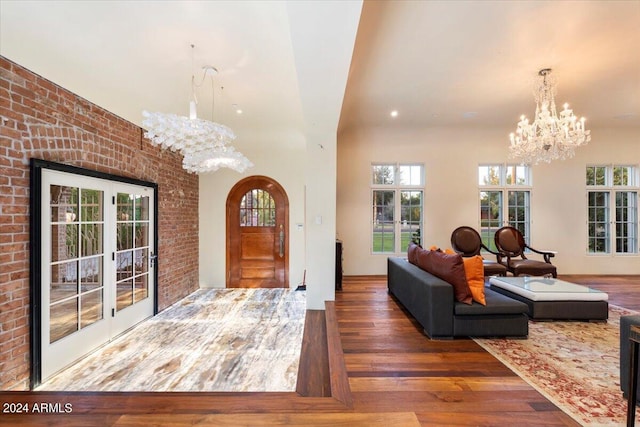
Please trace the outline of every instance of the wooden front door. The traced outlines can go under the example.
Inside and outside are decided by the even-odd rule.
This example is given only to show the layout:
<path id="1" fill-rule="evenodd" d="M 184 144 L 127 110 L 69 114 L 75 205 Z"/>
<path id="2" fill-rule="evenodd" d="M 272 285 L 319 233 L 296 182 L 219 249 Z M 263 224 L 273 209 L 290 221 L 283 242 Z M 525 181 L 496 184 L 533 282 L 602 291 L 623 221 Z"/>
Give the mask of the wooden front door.
<path id="1" fill-rule="evenodd" d="M 252 176 L 239 181 L 231 190 L 227 199 L 227 254 L 226 258 L 227 280 L 226 286 L 230 288 L 240 287 L 263 288 L 285 288 L 289 286 L 288 279 L 288 198 L 283 188 L 276 181 L 264 176 Z"/>

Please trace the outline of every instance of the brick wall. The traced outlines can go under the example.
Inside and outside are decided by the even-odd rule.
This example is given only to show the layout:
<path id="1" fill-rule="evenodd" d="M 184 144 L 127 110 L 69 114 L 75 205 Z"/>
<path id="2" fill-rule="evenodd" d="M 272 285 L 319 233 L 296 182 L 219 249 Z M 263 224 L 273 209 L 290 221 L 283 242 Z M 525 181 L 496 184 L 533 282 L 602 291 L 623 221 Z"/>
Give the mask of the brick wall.
<path id="1" fill-rule="evenodd" d="M 29 159 L 33 157 L 127 177 L 158 183 L 159 270 L 158 289 L 159 309 L 161 310 L 198 288 L 198 176 L 186 173 L 181 166 L 181 156 L 152 146 L 143 136 L 139 127 L 105 110 L 0 56 L 0 390 L 28 390 L 30 376 L 29 329 Z"/>

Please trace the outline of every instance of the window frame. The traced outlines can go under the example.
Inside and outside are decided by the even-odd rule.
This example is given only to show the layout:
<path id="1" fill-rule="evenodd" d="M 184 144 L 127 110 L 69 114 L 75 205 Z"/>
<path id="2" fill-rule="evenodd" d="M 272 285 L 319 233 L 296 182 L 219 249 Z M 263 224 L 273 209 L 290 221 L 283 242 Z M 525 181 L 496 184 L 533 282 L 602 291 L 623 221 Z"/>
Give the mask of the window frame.
<path id="1" fill-rule="evenodd" d="M 492 237 L 499 228 L 509 225 L 516 227 L 521 231 L 526 241 L 530 242 L 531 218 L 531 207 L 533 194 L 532 171 L 531 166 L 514 163 L 479 163 L 477 169 L 478 201 L 479 205 L 478 216 L 478 225 L 483 243 L 492 250 L 495 250 L 495 244 Z M 487 206 L 483 204 L 483 194 L 491 195 L 491 193 L 500 194 L 497 198 L 499 206 L 498 218 L 483 218 L 483 212 L 487 211 Z M 514 221 L 510 221 L 511 210 L 515 208 L 518 213 L 520 205 L 511 203 L 513 197 L 518 198 L 518 193 L 523 193 L 526 200 L 521 208 L 524 209 L 524 219 Z M 490 178 L 483 181 L 482 168 L 488 168 L 484 176 Z M 522 180 L 518 183 L 518 176 L 522 173 Z M 493 224 L 485 225 L 485 224 L 498 221 L 498 225 Z M 509 169 L 513 169 L 515 173 L 509 174 Z"/>
<path id="2" fill-rule="evenodd" d="M 375 255 L 397 255 L 407 251 L 403 246 L 403 227 L 409 226 L 409 240 L 421 239 L 420 233 L 423 229 L 424 217 L 425 171 L 424 163 L 416 162 L 372 162 L 370 168 L 370 205 L 372 209 L 372 216 L 370 220 L 370 254 Z M 392 192 L 392 209 L 391 228 L 393 247 L 389 250 L 385 250 L 385 229 L 382 230 L 382 250 L 376 250 L 376 229 L 379 225 L 379 209 L 384 208 L 384 205 L 378 205 L 376 196 L 383 192 Z M 392 168 L 392 179 L 388 182 L 384 180 L 376 181 L 376 167 L 385 166 Z M 411 176 L 408 183 L 403 183 L 400 177 L 400 170 L 407 167 L 412 168 L 419 167 L 417 184 L 411 177 L 415 177 L 414 172 L 410 172 Z M 416 225 L 414 221 L 407 222 L 402 220 L 404 211 L 411 217 L 413 208 L 419 208 L 419 218 Z M 419 193 L 419 205 L 411 203 L 414 199 L 413 193 Z M 407 193 L 411 194 L 408 199 L 410 204 L 403 204 Z M 382 221 L 388 221 L 383 214 Z M 412 231 L 417 224 L 417 231 Z M 408 234 L 405 230 L 404 235 Z"/>
<path id="3" fill-rule="evenodd" d="M 586 219 L 586 244 L 585 251 L 588 256 L 640 256 L 640 228 L 638 208 L 640 201 L 640 194 L 639 177 L 640 169 L 637 165 L 625 164 L 587 164 L 585 168 L 585 195 L 587 212 Z M 593 194 L 605 194 L 607 200 L 600 209 L 606 209 L 604 223 L 606 223 L 604 228 L 605 236 L 600 237 L 592 233 L 592 224 L 596 221 L 591 221 L 591 210 L 595 208 L 591 202 Z M 619 196 L 626 193 L 635 195 L 627 205 L 622 207 L 618 205 Z M 616 183 L 616 172 L 621 168 L 626 169 L 626 183 Z M 592 242 L 605 239 L 605 251 L 592 251 Z M 618 214 L 622 208 L 625 215 L 633 215 L 631 220 L 618 220 Z M 628 246 L 633 245 L 632 251 L 618 251 L 619 244 Z M 589 180 L 588 170 L 593 169 L 594 180 Z M 598 170 L 603 171 L 602 180 L 598 180 L 596 174 Z M 620 228 L 627 230 L 624 234 L 618 235 Z M 602 224 L 603 220 L 596 222 Z"/>

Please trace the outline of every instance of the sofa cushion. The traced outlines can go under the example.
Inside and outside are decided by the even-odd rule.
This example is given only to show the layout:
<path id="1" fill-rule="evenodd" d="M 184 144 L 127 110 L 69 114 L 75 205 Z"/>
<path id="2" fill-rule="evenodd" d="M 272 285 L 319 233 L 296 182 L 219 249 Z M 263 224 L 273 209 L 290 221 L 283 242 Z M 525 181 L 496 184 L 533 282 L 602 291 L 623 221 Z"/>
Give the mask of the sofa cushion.
<path id="1" fill-rule="evenodd" d="M 417 266 L 417 262 L 418 250 L 422 248 L 416 244 L 412 242 L 410 242 L 408 246 L 407 254 L 408 256 L 408 261 L 413 264 Z"/>
<path id="2" fill-rule="evenodd" d="M 523 314 L 528 312 L 528 307 L 526 304 L 508 297 L 485 287 L 485 294 L 486 304 L 485 306 L 475 303 L 470 305 L 459 303 L 454 303 L 454 315 L 476 315 L 509 314 Z"/>
<path id="3" fill-rule="evenodd" d="M 432 268 L 431 267 L 433 261 L 429 254 L 432 251 L 421 248 L 417 248 L 416 251 L 416 256 L 417 260 L 416 265 L 423 270 L 427 272 L 431 272 Z"/>
<path id="4" fill-rule="evenodd" d="M 461 256 L 457 254 L 448 254 L 438 251 L 429 251 L 423 256 L 427 259 L 425 265 L 429 268 L 424 268 L 419 264 L 421 268 L 447 282 L 453 286 L 455 299 L 460 302 L 467 304 L 472 304 L 472 296 L 467 281 L 463 261 Z M 419 263 L 420 259 L 421 254 L 419 254 Z"/>

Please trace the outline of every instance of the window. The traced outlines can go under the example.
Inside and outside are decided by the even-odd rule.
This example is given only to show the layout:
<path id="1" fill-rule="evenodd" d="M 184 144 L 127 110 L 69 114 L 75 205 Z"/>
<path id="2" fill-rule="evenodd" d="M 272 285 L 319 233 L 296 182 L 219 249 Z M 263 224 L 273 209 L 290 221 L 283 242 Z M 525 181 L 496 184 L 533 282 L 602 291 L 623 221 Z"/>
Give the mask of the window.
<path id="1" fill-rule="evenodd" d="M 255 227 L 275 227 L 276 211 L 276 206 L 273 198 L 268 191 L 260 189 L 252 189 L 245 194 L 242 199 L 240 205 L 240 227 L 247 227 L 251 226 Z"/>
<path id="2" fill-rule="evenodd" d="M 638 187 L 637 170 L 634 166 L 623 165 L 603 166 L 586 166 L 586 173 L 588 224 L 588 253 L 595 254 L 633 254 L 638 253 Z"/>
<path id="3" fill-rule="evenodd" d="M 510 225 L 521 231 L 527 242 L 529 240 L 530 230 L 530 199 L 531 189 L 530 168 L 524 165 L 506 164 L 496 164 L 492 165 L 479 165 L 478 170 L 478 180 L 480 204 L 480 232 L 484 244 L 491 249 L 495 249 L 494 236 L 496 230 L 506 225 Z"/>
<path id="4" fill-rule="evenodd" d="M 372 205 L 372 236 L 371 240 L 372 253 L 397 253 L 405 251 L 411 239 L 419 243 L 421 234 L 423 213 L 424 166 L 420 164 L 393 164 L 373 164 L 371 169 Z"/>

